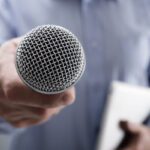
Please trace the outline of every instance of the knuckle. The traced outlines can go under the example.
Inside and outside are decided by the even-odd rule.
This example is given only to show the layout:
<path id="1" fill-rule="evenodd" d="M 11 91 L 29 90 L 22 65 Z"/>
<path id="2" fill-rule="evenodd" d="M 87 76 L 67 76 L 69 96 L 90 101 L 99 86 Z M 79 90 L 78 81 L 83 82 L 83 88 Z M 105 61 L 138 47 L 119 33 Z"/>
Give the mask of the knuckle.
<path id="1" fill-rule="evenodd" d="M 43 109 L 53 107 L 54 104 L 53 104 L 52 100 L 48 101 L 43 101 L 45 100 L 41 99 L 38 101 L 38 107 L 43 108 Z M 40 112 L 43 113 L 45 112 Z"/>
<path id="2" fill-rule="evenodd" d="M 50 113 L 49 114 L 48 109 L 46 109 L 40 114 L 41 120 L 48 120 L 52 115 L 52 113 Z"/>
<path id="3" fill-rule="evenodd" d="M 47 115 L 47 109 L 43 108 L 35 108 L 37 109 L 33 108 L 35 109 L 31 110 L 31 117 L 32 115 L 37 117 L 33 118 L 34 119 L 35 119 L 39 120 L 46 117 Z"/>
<path id="4" fill-rule="evenodd" d="M 44 121 L 46 121 L 54 115 L 55 115 L 55 109 L 43 109 L 42 111 L 38 112 L 39 118 L 39 120 Z"/>
<path id="5" fill-rule="evenodd" d="M 38 104 L 40 108 L 45 108 L 43 109 L 51 108 L 59 106 L 62 102 L 61 101 L 61 97 L 62 93 L 61 95 L 59 94 L 57 95 L 52 95 L 45 98 L 46 99 L 42 98 L 38 99 Z"/>
<path id="6" fill-rule="evenodd" d="M 16 99 L 16 95 L 17 89 L 16 91 L 17 84 L 15 80 L 13 81 L 6 81 L 3 86 L 4 94 L 6 98 L 6 99 L 11 100 L 15 100 Z"/>
<path id="7" fill-rule="evenodd" d="M 76 92 L 72 91 L 69 90 L 65 92 L 63 96 L 63 99 L 64 103 L 68 104 L 72 104 L 70 103 L 74 102 L 75 98 L 75 93 Z"/>
<path id="8" fill-rule="evenodd" d="M 38 116 L 41 118 L 45 118 L 47 115 L 47 113 L 45 109 L 42 109 L 44 110 L 40 110 L 38 113 Z"/>

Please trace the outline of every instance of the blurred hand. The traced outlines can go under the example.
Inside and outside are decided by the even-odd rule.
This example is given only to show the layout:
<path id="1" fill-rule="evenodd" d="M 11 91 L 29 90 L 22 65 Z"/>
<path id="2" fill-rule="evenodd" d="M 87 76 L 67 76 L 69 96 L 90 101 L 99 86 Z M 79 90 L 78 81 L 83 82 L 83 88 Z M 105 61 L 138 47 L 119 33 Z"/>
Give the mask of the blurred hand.
<path id="1" fill-rule="evenodd" d="M 75 96 L 75 91 L 73 87 L 69 89 L 62 93 L 53 95 L 46 95 L 38 93 L 32 90 L 25 85 L 20 79 L 16 71 L 15 64 L 15 57 L 16 49 L 18 45 L 21 40 L 21 38 L 16 38 L 18 39 L 13 39 L 3 44 L 0 48 L 0 117 L 2 117 L 11 124 L 16 127 L 26 127 L 44 122 L 54 115 L 58 113 L 61 109 L 70 104 L 74 102 Z"/>
<path id="2" fill-rule="evenodd" d="M 121 145 L 119 149 L 116 150 L 150 150 L 150 128 L 146 126 L 142 125 L 129 122 L 123 121 L 121 121 L 120 124 L 121 129 L 127 134 L 128 134 L 128 138 L 123 142 L 125 143 Z"/>

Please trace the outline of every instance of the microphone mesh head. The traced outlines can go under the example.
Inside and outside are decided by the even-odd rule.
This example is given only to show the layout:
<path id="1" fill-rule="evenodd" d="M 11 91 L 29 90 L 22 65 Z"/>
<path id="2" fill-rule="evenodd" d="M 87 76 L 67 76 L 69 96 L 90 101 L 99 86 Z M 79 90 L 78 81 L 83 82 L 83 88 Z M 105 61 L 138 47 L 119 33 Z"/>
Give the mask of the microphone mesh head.
<path id="1" fill-rule="evenodd" d="M 17 49 L 16 58 L 16 68 L 20 77 L 23 81 L 26 84 L 34 90 L 42 93 L 49 94 L 53 94 L 61 92 L 75 84 L 79 79 L 84 71 L 85 65 L 85 57 L 83 49 L 77 38 L 71 32 L 64 28 L 59 26 L 51 25 L 45 25 L 35 28 L 25 35 L 24 39 L 22 41 L 19 45 Z"/>

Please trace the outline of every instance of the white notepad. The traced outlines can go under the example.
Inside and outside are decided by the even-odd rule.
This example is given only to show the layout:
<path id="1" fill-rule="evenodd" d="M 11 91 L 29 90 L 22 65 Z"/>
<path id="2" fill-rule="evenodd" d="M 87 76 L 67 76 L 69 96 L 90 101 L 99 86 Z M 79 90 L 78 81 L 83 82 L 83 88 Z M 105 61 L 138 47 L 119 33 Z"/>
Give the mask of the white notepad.
<path id="1" fill-rule="evenodd" d="M 102 127 L 101 134 L 98 139 L 97 150 L 114 150 L 118 145 L 121 141 L 123 137 L 123 132 L 119 129 L 118 124 L 120 120 L 127 120 L 133 122 L 141 123 L 147 116 L 150 112 L 150 89 L 148 88 L 133 86 L 118 82 L 113 82 L 113 83 L 110 89 L 110 93 L 108 97 L 108 104 L 107 104 L 105 113 Z"/>

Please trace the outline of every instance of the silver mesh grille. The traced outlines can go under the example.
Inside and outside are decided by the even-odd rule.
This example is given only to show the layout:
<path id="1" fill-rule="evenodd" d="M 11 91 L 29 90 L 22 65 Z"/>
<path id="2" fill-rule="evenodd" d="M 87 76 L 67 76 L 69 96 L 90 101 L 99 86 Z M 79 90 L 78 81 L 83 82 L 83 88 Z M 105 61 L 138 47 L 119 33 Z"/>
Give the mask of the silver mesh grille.
<path id="1" fill-rule="evenodd" d="M 51 94 L 58 93 L 66 89 L 75 84 L 82 74 L 84 70 L 85 64 L 85 60 L 84 53 L 82 47 L 77 39 L 71 32 L 66 29 L 62 27 L 51 25 L 44 25 L 36 28 L 27 33 L 21 43 L 19 44 L 16 55 L 16 66 L 18 73 L 23 81 L 30 87 L 35 90 L 39 92 L 47 94 Z"/>

